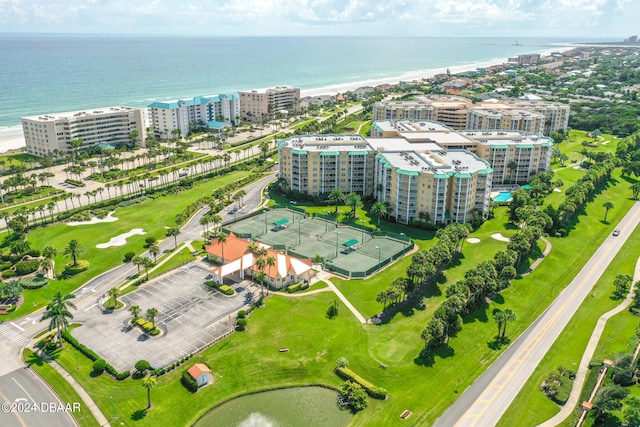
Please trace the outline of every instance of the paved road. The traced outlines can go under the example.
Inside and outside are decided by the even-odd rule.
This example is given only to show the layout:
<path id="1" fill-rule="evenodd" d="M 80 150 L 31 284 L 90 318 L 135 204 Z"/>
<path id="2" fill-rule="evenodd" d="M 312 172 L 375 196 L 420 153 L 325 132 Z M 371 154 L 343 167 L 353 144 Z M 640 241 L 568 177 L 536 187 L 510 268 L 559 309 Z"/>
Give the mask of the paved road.
<path id="1" fill-rule="evenodd" d="M 4 387 L 5 381 L 11 381 L 18 371 L 22 374 L 20 378 L 29 386 L 28 391 L 38 403 L 43 402 L 56 402 L 57 400 L 45 385 L 40 382 L 30 370 L 24 368 L 21 351 L 34 335 L 48 328 L 48 322 L 40 322 L 42 309 L 26 316 L 0 324 L 0 392 L 4 393 L 12 387 Z M 96 277 L 74 292 L 76 296 L 74 303 L 77 307 L 77 312 L 84 313 L 96 305 L 101 296 L 111 288 L 122 283 L 126 278 L 137 272 L 137 268 L 129 263 L 120 265 Z M 247 194 L 244 199 L 245 206 L 243 210 L 247 213 L 259 207 L 262 201 L 261 196 L 263 187 L 276 179 L 276 175 L 269 175 L 244 188 Z M 64 427 L 74 425 L 66 415 L 47 419 L 45 423 L 40 423 L 35 418 L 27 423 L 9 424 L 19 418 L 12 416 L 7 418 L 13 420 L 4 422 L 4 416 L 0 413 L 0 426 L 57 426 Z M 182 228 L 181 234 L 177 236 L 178 245 L 182 242 L 201 238 L 202 228 L 198 221 L 207 210 L 201 210 Z M 174 247 L 174 238 L 168 238 L 159 244 L 161 251 L 167 250 Z M 223 211 L 222 215 L 225 220 L 231 219 L 235 215 L 227 213 L 232 207 L 228 207 Z M 5 397 L 0 394 L 0 402 L 14 400 L 13 394 Z"/>
<path id="2" fill-rule="evenodd" d="M 57 397 L 28 369 L 22 367 L 0 377 L 0 426 L 4 427 L 69 426 L 76 426 L 70 412 L 75 410 L 76 412 L 80 410 L 79 402 L 64 402 L 62 407 Z"/>
<path id="3" fill-rule="evenodd" d="M 569 321 L 640 221 L 640 203 L 636 203 L 619 224 L 620 233 L 618 237 L 608 236 L 596 252 L 568 286 L 560 294 L 544 313 L 539 316 L 523 335 L 516 340 L 505 353 L 498 358 L 487 371 L 476 380 L 445 413 L 435 424 L 439 426 L 495 426 L 541 360 L 566 326 Z"/>

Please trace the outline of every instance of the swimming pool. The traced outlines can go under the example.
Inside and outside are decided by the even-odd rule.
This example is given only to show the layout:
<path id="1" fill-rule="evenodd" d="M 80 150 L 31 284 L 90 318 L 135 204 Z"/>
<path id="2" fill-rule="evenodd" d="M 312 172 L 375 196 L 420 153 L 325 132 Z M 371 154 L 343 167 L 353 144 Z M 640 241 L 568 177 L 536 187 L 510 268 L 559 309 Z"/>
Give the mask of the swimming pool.
<path id="1" fill-rule="evenodd" d="M 512 197 L 510 191 L 504 191 L 502 192 L 501 192 L 493 198 L 494 201 L 499 202 L 506 202 L 510 201 Z"/>

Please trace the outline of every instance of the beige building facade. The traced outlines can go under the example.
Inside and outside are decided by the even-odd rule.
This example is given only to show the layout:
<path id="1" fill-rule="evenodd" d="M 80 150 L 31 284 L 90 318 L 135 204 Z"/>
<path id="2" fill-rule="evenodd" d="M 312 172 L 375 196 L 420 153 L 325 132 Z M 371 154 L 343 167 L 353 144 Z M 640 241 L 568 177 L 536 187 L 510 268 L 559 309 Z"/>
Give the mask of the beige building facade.
<path id="1" fill-rule="evenodd" d="M 240 111 L 241 119 L 248 122 L 257 123 L 272 119 L 277 112 L 287 112 L 298 111 L 300 107 L 300 89 L 286 86 L 283 86 L 261 90 L 242 91 L 238 92 L 240 103 Z"/>
<path id="2" fill-rule="evenodd" d="M 103 143 L 112 145 L 131 144 L 133 135 L 137 132 L 136 143 L 144 146 L 146 131 L 142 109 L 122 106 L 116 106 L 78 111 L 46 114 L 21 118 L 27 153 L 41 157 L 58 153 L 68 153 L 72 151 L 71 141 L 82 138 L 83 144 L 82 149 Z"/>
<path id="3" fill-rule="evenodd" d="M 460 130 L 515 130 L 549 135 L 551 131 L 562 132 L 567 131 L 570 111 L 569 105 L 544 101 L 535 101 L 518 99 L 505 101 L 491 100 L 474 104 L 471 100 L 463 97 L 455 96 L 431 95 L 433 96 L 418 96 L 415 100 L 407 101 L 385 101 L 374 104 L 373 109 L 373 115 L 374 121 L 395 120 L 431 120 L 439 122 L 453 129 Z"/>

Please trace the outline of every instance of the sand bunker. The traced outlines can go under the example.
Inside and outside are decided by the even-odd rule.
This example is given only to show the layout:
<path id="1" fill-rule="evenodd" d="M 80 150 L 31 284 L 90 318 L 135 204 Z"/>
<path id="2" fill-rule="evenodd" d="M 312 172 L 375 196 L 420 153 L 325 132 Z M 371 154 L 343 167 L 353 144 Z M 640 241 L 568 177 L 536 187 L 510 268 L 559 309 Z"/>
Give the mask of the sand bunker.
<path id="1" fill-rule="evenodd" d="M 554 188 L 553 191 L 556 192 L 561 192 L 563 191 L 559 188 Z"/>
<path id="2" fill-rule="evenodd" d="M 100 223 L 108 223 L 117 221 L 120 218 L 114 217 L 112 216 L 115 211 L 110 211 L 106 217 L 102 219 L 95 217 L 88 221 L 73 221 L 66 223 L 70 226 L 86 225 Z"/>
<path id="3" fill-rule="evenodd" d="M 479 243 L 480 241 L 480 239 L 476 238 L 467 238 L 466 241 L 472 244 Z"/>
<path id="4" fill-rule="evenodd" d="M 505 242 L 510 242 L 510 239 L 504 236 L 500 233 L 495 233 L 491 235 L 491 237 L 497 240 Z"/>
<path id="5" fill-rule="evenodd" d="M 96 248 L 106 248 L 114 246 L 121 246 L 125 245 L 128 237 L 135 235 L 141 235 L 148 234 L 141 228 L 135 228 L 129 232 L 121 234 L 115 237 L 111 238 L 109 242 L 96 245 Z"/>

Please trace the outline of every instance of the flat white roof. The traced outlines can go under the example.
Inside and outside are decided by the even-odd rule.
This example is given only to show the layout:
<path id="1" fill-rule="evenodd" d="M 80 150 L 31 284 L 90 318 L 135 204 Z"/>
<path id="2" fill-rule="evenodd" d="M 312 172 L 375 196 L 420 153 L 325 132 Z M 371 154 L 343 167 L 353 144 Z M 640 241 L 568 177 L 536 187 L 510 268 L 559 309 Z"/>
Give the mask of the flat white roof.
<path id="1" fill-rule="evenodd" d="M 128 112 L 136 110 L 136 108 L 123 106 L 113 106 L 111 107 L 106 107 L 87 109 L 67 112 L 51 113 L 24 117 L 21 118 L 36 121 L 52 121 L 62 119 L 75 119 L 85 117 L 103 116 L 119 112 Z"/>

